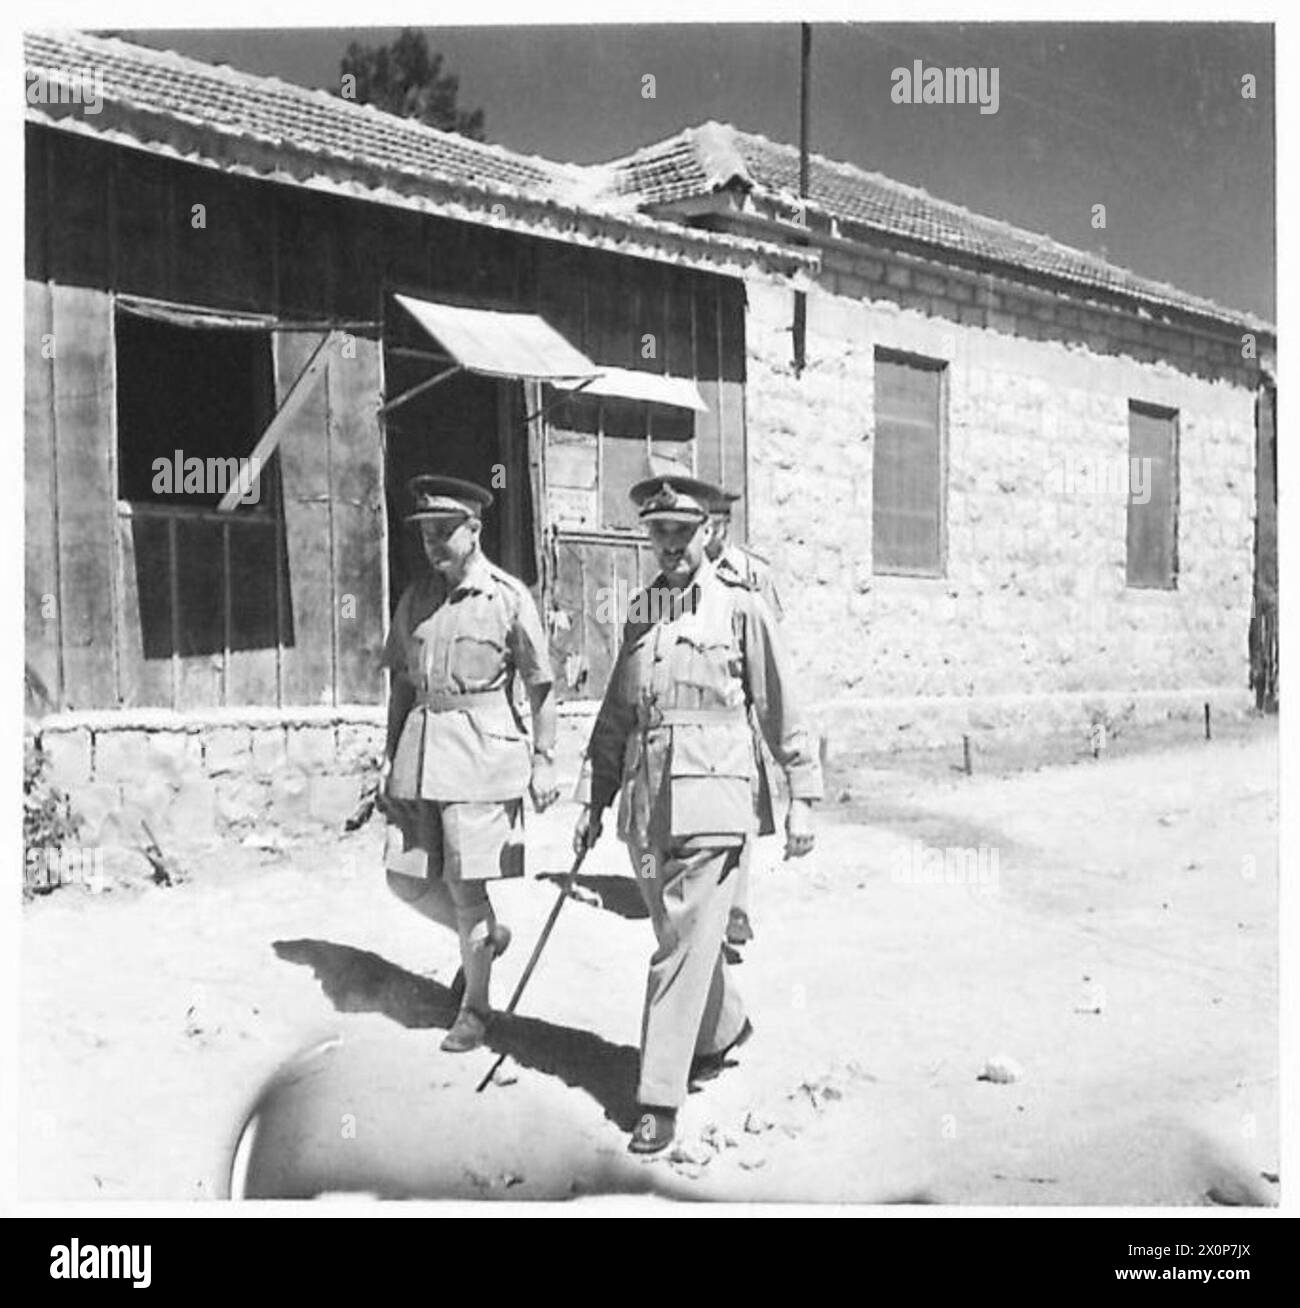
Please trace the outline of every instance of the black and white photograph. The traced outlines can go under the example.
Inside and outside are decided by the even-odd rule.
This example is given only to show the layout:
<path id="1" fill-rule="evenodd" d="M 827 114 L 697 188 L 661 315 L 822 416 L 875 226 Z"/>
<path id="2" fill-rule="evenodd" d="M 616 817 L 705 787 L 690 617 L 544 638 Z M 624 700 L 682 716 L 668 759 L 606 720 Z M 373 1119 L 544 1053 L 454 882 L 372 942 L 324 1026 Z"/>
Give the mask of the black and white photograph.
<path id="1" fill-rule="evenodd" d="M 460 1214 L 689 1215 L 707 1210 L 1140 1212 L 1285 1208 L 1281 1133 L 1296 1104 L 1283 1064 L 1280 730 L 1276 23 L 1264 13 L 1117 21 L 797 10 L 462 14 L 444 8 L 172 10 L 160 28 L 98 5 L 70 23 L 23 14 L 21 172 L 23 460 L 8 549 L 23 598 L 22 885 L 14 900 L 14 1201 L 47 1211 L 161 1203 L 173 1214 L 430 1204 Z M 152 1276 L 73 1243 L 51 1253 L 50 1277 Z"/>

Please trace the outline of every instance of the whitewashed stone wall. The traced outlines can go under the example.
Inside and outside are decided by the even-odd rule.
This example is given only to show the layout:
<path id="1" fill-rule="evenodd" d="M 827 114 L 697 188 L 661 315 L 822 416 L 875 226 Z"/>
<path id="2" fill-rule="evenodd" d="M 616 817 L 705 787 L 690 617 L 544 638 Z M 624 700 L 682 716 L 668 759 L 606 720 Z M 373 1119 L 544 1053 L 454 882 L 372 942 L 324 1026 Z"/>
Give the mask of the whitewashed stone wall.
<path id="1" fill-rule="evenodd" d="M 1058 698 L 1084 706 L 1089 695 L 1167 703 L 1170 691 L 1241 708 L 1249 701 L 1247 636 L 1251 610 L 1254 477 L 1254 391 L 1243 381 L 1203 379 L 1164 361 L 1146 361 L 1050 339 L 1024 339 L 1013 316 L 994 312 L 995 330 L 893 303 L 814 291 L 809 294 L 807 368 L 796 378 L 790 363 L 791 293 L 755 283 L 748 287 L 747 410 L 751 544 L 772 559 L 790 616 L 786 629 L 811 702 L 826 705 L 924 697 L 1003 701 L 1008 697 Z M 879 345 L 947 362 L 947 576 L 935 579 L 876 576 L 871 556 L 874 349 Z M 1125 585 L 1126 505 L 1124 494 L 1068 492 L 1061 487 L 1062 460 L 1128 460 L 1128 402 L 1143 401 L 1177 410 L 1179 438 L 1178 579 L 1175 591 L 1137 590 Z"/>

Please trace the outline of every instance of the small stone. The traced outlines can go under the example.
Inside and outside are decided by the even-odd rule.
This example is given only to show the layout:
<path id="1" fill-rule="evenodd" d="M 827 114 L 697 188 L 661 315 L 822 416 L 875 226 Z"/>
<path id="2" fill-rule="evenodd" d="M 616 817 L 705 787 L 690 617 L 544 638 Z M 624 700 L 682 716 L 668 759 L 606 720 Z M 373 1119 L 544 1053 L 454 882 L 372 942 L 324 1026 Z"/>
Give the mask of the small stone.
<path id="1" fill-rule="evenodd" d="M 767 1158 L 757 1157 L 748 1157 L 739 1160 L 739 1165 L 746 1170 L 756 1170 L 765 1166 L 767 1162 Z"/>
<path id="2" fill-rule="evenodd" d="M 282 835 L 276 831 L 269 832 L 251 832 L 242 839 L 241 843 L 242 847 L 277 852 L 281 852 L 288 848 L 288 843 Z"/>
<path id="3" fill-rule="evenodd" d="M 751 1111 L 746 1114 L 743 1128 L 746 1133 L 753 1134 L 760 1134 L 772 1130 L 775 1124 L 772 1120 L 760 1114 Z"/>
<path id="4" fill-rule="evenodd" d="M 977 1079 L 999 1084 L 1011 1083 L 1024 1079 L 1024 1070 L 1017 1061 L 1005 1055 L 998 1055 L 986 1061 L 984 1068 Z"/>

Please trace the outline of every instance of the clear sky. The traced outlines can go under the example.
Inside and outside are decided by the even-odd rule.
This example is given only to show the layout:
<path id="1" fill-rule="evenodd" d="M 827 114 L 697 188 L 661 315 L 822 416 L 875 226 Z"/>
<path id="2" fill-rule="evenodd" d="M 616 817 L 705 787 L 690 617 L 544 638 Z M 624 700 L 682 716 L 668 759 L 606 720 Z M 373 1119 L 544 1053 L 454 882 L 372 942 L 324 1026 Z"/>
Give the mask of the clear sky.
<path id="1" fill-rule="evenodd" d="M 815 151 L 923 187 L 935 195 L 1105 256 L 1138 272 L 1274 319 L 1274 29 L 1265 24 L 814 24 L 812 64 L 812 144 Z M 611 158 L 711 118 L 793 143 L 798 132 L 799 28 L 795 23 L 759 25 L 426 28 L 431 44 L 461 78 L 461 104 L 485 109 L 488 138 L 514 150 L 582 162 Z M 132 39 L 310 86 L 337 87 L 339 58 L 350 41 L 386 44 L 397 29 L 330 29 L 119 32 Z M 1000 106 L 995 115 L 968 106 L 898 105 L 890 101 L 891 71 L 918 58 L 931 65 L 999 68 Z M 1090 225 L 1095 204 L 1106 205 L 1106 230 Z M 656 99 L 642 98 L 642 76 L 655 74 Z M 1256 77 L 1257 99 L 1242 98 L 1241 78 Z"/>

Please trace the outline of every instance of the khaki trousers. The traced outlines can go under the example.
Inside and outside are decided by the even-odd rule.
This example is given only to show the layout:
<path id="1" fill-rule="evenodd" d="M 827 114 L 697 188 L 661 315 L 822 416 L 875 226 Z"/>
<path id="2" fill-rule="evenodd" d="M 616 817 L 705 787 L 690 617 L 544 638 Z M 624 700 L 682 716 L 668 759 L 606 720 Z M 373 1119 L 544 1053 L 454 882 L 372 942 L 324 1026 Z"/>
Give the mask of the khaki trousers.
<path id="1" fill-rule="evenodd" d="M 657 944 L 649 966 L 642 1027 L 639 1102 L 644 1105 L 677 1109 L 686 1099 L 690 1062 L 695 1055 L 718 1052 L 736 1040 L 745 1021 L 744 1004 L 724 962 L 723 947 L 726 925 L 735 894 L 743 846 L 669 850 L 628 845 L 644 902 L 649 910 Z"/>

